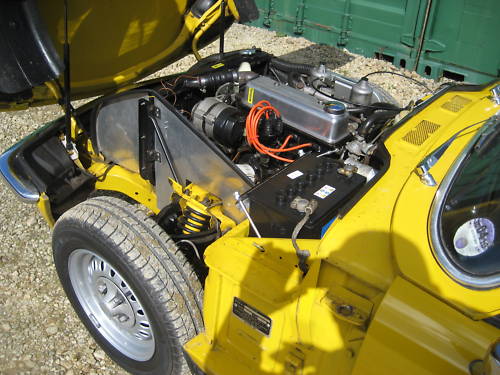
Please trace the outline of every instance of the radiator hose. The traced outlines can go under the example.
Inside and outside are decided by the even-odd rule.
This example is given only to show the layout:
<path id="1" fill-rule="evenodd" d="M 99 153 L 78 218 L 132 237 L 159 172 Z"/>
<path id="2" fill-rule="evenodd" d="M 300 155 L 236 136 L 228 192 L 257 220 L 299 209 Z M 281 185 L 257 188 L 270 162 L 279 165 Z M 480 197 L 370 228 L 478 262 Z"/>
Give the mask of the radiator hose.
<path id="1" fill-rule="evenodd" d="M 384 124 L 402 110 L 402 109 L 389 103 L 377 103 L 372 106 L 381 106 L 380 110 L 376 110 L 369 115 L 366 121 L 362 123 L 358 129 L 358 134 L 364 137 L 370 134 Z M 385 106 L 387 109 L 381 109 Z"/>
<path id="2" fill-rule="evenodd" d="M 270 61 L 270 65 L 282 71 L 289 72 L 294 72 L 307 75 L 312 75 L 315 68 L 313 65 L 307 64 L 294 63 L 286 61 L 276 58 L 272 58 Z"/>
<path id="3" fill-rule="evenodd" d="M 202 75 L 184 80 L 184 86 L 190 88 L 207 88 L 212 89 L 217 88 L 224 83 L 233 82 L 241 84 L 245 83 L 257 77 L 259 75 L 257 73 L 249 71 L 244 71 L 240 72 L 234 71 L 217 71 L 203 75 Z"/>

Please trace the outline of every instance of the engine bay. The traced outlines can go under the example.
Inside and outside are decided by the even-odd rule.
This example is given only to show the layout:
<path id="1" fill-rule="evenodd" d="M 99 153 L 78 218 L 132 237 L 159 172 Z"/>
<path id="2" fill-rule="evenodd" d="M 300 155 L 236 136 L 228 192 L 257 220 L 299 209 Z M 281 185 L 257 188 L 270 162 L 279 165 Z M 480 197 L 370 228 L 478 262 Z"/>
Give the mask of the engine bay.
<path id="1" fill-rule="evenodd" d="M 372 178 L 375 172 L 367 161 L 374 151 L 380 130 L 401 111 L 395 100 L 381 89 L 369 83 L 366 79 L 350 80 L 327 70 L 324 66 L 315 67 L 302 64 L 293 64 L 266 55 L 268 61 L 252 65 L 244 60 L 236 70 L 217 71 L 192 78 L 188 75 L 178 77 L 172 81 L 162 81 L 162 87 L 158 90 L 182 113 L 189 119 L 197 130 L 204 134 L 256 184 L 273 175 L 287 164 L 310 152 L 338 157 L 355 168 L 367 178 Z"/>
<path id="2" fill-rule="evenodd" d="M 259 184 L 282 169 L 286 165 L 311 152 L 340 159 L 369 180 L 377 173 L 369 161 L 375 150 L 382 129 L 391 123 L 395 116 L 403 110 L 392 97 L 366 79 L 352 80 L 327 70 L 323 65 L 317 67 L 291 63 L 264 54 L 264 61 L 253 62 L 242 61 L 235 70 L 222 70 L 197 76 L 181 75 L 170 81 L 162 81 L 159 90 L 192 124 L 194 128 L 205 135 L 255 184 Z"/>
<path id="3" fill-rule="evenodd" d="M 334 217 L 342 213 L 355 196 L 368 188 L 386 168 L 389 160 L 382 143 L 382 136 L 392 125 L 396 116 L 403 110 L 390 95 L 366 79 L 353 80 L 329 71 L 323 66 L 290 63 L 255 50 L 238 54 L 232 62 L 230 56 L 224 65 L 213 71 L 197 73 L 196 66 L 189 72 L 167 79 L 160 80 L 156 90 L 181 116 L 190 129 L 206 142 L 204 146 L 190 144 L 195 137 L 186 135 L 182 136 L 171 129 L 171 134 L 165 134 L 165 148 L 158 138 L 179 120 L 173 116 L 167 120 L 168 125 L 158 130 L 156 139 L 148 142 L 157 145 L 156 150 L 171 148 L 170 156 L 164 152 L 170 168 L 158 167 L 161 157 L 157 158 L 154 173 L 158 196 L 170 197 L 170 186 L 162 187 L 158 180 L 173 179 L 181 184 L 193 182 L 207 191 L 221 198 L 227 215 L 237 223 L 247 218 L 252 226 L 250 236 L 293 238 L 320 238 Z M 193 240 L 197 243 L 209 242 L 222 233 L 219 228 L 206 223 L 210 215 L 170 204 L 159 199 L 165 207 L 159 219 L 173 239 Z M 308 216 L 298 232 L 293 232 L 303 215 Z M 182 145 L 182 150 L 177 150 L 170 142 Z M 192 169 L 188 176 L 181 176 L 186 169 Z M 186 222 L 196 224 L 186 231 Z M 194 172 L 193 165 L 205 165 Z M 199 151 L 208 145 L 211 150 Z M 178 174 L 172 166 L 178 164 Z M 214 160 L 223 165 L 213 165 Z M 313 212 L 305 214 L 311 207 Z"/>
<path id="4" fill-rule="evenodd" d="M 394 129 L 395 119 L 403 110 L 391 96 L 365 78 L 354 80 L 332 72 L 324 67 L 287 62 L 257 49 L 232 52 L 203 60 L 184 73 L 149 81 L 120 93 L 102 97 L 78 109 L 75 117 L 81 131 L 74 141 L 75 150 L 67 152 L 63 123 L 43 131 L 24 147 L 16 161 L 33 171 L 33 182 L 39 191 L 47 191 L 53 216 L 56 220 L 64 211 L 102 189 L 116 191 L 151 208 L 157 221 L 173 239 L 204 247 L 247 218 L 251 225 L 250 236 L 280 238 L 321 238 L 334 218 L 341 216 L 379 179 L 388 167 L 390 157 L 383 144 L 385 137 Z M 154 208 L 150 197 L 122 185 L 130 182 L 130 176 L 108 186 L 105 180 L 119 170 L 139 176 L 155 193 Z M 69 161 L 56 170 L 46 167 L 50 160 Z M 47 147 L 47 138 L 61 147 Z"/>

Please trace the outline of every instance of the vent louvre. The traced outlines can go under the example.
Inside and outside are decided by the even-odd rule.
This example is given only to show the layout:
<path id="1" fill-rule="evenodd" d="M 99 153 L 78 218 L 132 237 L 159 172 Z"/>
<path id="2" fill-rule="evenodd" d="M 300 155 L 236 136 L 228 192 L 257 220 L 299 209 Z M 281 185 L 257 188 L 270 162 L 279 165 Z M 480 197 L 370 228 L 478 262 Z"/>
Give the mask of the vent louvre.
<path id="1" fill-rule="evenodd" d="M 418 146 L 422 145 L 429 137 L 432 134 L 439 129 L 441 125 L 425 120 L 423 120 L 416 126 L 405 135 L 405 136 L 401 139 L 413 145 Z"/>
<path id="2" fill-rule="evenodd" d="M 472 101 L 469 99 L 459 95 L 456 95 L 448 101 L 444 103 L 441 107 L 452 112 L 456 113 L 460 111 L 467 105 Z"/>

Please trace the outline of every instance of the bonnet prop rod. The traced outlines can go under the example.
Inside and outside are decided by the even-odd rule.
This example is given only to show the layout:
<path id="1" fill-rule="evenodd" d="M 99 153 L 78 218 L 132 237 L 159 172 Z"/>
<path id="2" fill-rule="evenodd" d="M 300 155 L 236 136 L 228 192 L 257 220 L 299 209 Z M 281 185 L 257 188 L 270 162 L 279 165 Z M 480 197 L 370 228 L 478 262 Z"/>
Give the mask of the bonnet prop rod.
<path id="1" fill-rule="evenodd" d="M 64 44 L 63 49 L 64 71 L 64 101 L 65 121 L 66 143 L 66 148 L 68 152 L 73 151 L 72 131 L 71 126 L 72 109 L 71 104 L 71 94 L 70 71 L 70 49 L 68 33 L 68 0 L 64 0 Z"/>

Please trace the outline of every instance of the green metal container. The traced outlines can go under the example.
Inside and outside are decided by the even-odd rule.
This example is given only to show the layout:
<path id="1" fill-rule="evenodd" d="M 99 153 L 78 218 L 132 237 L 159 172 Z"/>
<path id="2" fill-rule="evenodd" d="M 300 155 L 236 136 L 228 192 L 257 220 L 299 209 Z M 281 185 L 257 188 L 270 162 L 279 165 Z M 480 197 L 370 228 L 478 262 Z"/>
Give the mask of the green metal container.
<path id="1" fill-rule="evenodd" d="M 500 65 L 500 50 L 497 40 L 500 36 L 500 0 L 335 0 L 256 0 L 260 13 L 260 18 L 251 24 L 264 27 L 291 35 L 299 35 L 315 42 L 346 48 L 353 52 L 390 61 L 395 65 L 414 70 L 427 77 L 434 78 L 446 77 L 476 83 L 488 81 L 499 75 Z"/>
<path id="2" fill-rule="evenodd" d="M 486 82 L 500 75 L 500 0 L 434 0 L 430 12 L 423 43 L 421 56 L 418 63 L 417 72 L 422 75 L 434 78 L 443 76 L 455 79 L 478 83 Z"/>

